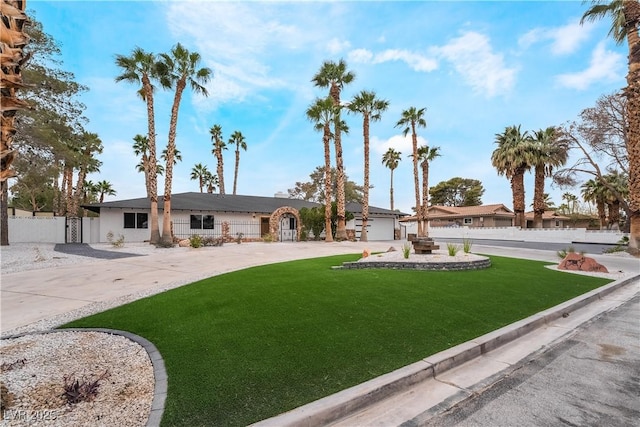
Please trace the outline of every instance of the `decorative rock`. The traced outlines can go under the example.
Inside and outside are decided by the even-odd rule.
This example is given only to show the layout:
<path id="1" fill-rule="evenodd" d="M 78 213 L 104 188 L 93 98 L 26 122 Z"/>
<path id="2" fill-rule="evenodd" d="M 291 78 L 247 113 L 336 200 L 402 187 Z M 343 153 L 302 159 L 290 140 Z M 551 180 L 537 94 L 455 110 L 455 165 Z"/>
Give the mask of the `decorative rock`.
<path id="1" fill-rule="evenodd" d="M 572 252 L 567 254 L 566 256 L 558 266 L 558 270 L 584 271 L 589 272 L 597 272 L 608 273 L 607 268 L 597 262 L 593 258 L 587 257 L 581 254 Z"/>
<path id="2" fill-rule="evenodd" d="M 189 247 L 191 246 L 190 241 L 189 239 L 183 239 L 185 240 L 180 240 L 178 244 L 180 248 L 181 247 Z"/>
<path id="3" fill-rule="evenodd" d="M 387 251 L 388 252 L 393 252 L 397 251 L 395 247 L 391 246 Z"/>
<path id="4" fill-rule="evenodd" d="M 370 256 L 371 253 L 369 249 L 364 249 L 362 256 L 362 258 L 366 258 Z"/>

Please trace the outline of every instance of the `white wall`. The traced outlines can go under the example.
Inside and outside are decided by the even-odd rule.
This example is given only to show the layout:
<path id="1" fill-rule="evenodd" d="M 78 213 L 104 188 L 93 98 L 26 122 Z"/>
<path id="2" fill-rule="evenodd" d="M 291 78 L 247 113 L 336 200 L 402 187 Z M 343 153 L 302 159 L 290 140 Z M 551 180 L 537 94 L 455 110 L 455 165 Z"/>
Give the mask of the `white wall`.
<path id="1" fill-rule="evenodd" d="M 578 243 L 592 243 L 615 244 L 626 234 L 619 231 L 605 230 L 587 230 L 583 228 L 545 229 L 521 229 L 517 227 L 478 228 L 460 227 L 429 227 L 429 236 L 435 238 L 459 238 L 509 240 L 516 240 L 530 242 L 569 243 L 573 242 Z"/>
<path id="2" fill-rule="evenodd" d="M 66 221 L 66 217 L 39 217 L 35 216 L 27 217 L 12 217 L 8 217 L 9 243 L 65 243 Z"/>

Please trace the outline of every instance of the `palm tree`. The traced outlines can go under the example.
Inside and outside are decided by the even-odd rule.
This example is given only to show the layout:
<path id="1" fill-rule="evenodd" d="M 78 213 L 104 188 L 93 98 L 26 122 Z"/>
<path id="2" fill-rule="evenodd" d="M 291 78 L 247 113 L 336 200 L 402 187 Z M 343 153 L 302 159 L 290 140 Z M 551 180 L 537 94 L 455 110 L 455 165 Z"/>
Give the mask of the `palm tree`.
<path id="1" fill-rule="evenodd" d="M 200 54 L 196 52 L 191 52 L 178 43 L 171 50 L 169 54 L 161 53 L 161 66 L 164 77 L 161 82 L 165 88 L 175 88 L 174 100 L 172 105 L 168 139 L 165 172 L 165 182 L 164 199 L 162 241 L 167 244 L 172 242 L 173 238 L 171 232 L 171 196 L 173 173 L 174 157 L 176 149 L 175 143 L 179 109 L 183 93 L 188 84 L 194 93 L 208 96 L 208 92 L 204 85 L 210 80 L 212 72 L 208 67 L 198 68 L 201 58 Z"/>
<path id="2" fill-rule="evenodd" d="M 228 143 L 231 145 L 236 145 L 235 156 L 235 167 L 234 176 L 233 195 L 236 195 L 238 174 L 240 157 L 240 149 L 246 151 L 247 147 L 245 138 L 240 131 L 235 131 L 231 136 Z"/>
<path id="3" fill-rule="evenodd" d="M 154 88 L 152 81 L 163 77 L 163 68 L 158 66 L 155 55 L 146 52 L 137 46 L 129 57 L 121 55 L 116 55 L 116 65 L 122 69 L 123 73 L 115 78 L 116 82 L 124 81 L 143 85 L 138 93 L 142 99 L 146 101 L 148 130 L 147 134 L 148 142 L 148 160 L 145 171 L 146 188 L 150 202 L 151 223 L 150 228 L 150 243 L 156 245 L 160 240 L 157 189 L 157 177 L 156 139 L 154 108 Z"/>
<path id="4" fill-rule="evenodd" d="M 211 138 L 213 142 L 214 150 L 213 148 L 212 153 L 216 157 L 217 163 L 217 174 L 219 182 L 219 194 L 225 194 L 224 178 L 223 165 L 223 158 L 222 151 L 227 149 L 226 145 L 223 139 L 222 133 L 222 129 L 220 125 L 216 124 L 210 130 Z"/>
<path id="5" fill-rule="evenodd" d="M 576 204 L 578 200 L 578 197 L 571 193 L 567 192 L 565 192 L 562 196 L 562 200 L 566 201 L 566 205 L 568 209 L 570 214 L 574 214 L 576 211 Z"/>
<path id="6" fill-rule="evenodd" d="M 605 227 L 606 219 L 605 203 L 606 197 L 606 187 L 594 179 L 590 179 L 581 186 L 581 194 L 585 202 L 595 202 L 598 213 L 599 223 L 599 227 L 601 230 Z M 569 193 L 565 193 L 562 198 L 565 199 L 565 195 L 569 195 L 574 196 Z"/>
<path id="7" fill-rule="evenodd" d="M 370 131 L 369 127 L 371 121 L 380 121 L 382 112 L 386 111 L 389 105 L 389 101 L 376 98 L 375 92 L 367 91 L 364 90 L 355 96 L 348 106 L 348 110 L 353 113 L 360 113 L 363 117 L 364 166 L 364 189 L 362 211 L 362 216 L 361 241 L 368 241 L 367 233 L 369 204 L 369 191 L 370 187 L 369 178 L 369 141 Z"/>
<path id="8" fill-rule="evenodd" d="M 200 192 L 203 193 L 203 188 L 205 184 L 205 180 L 206 176 L 211 173 L 207 170 L 207 166 L 199 163 L 192 168 L 191 175 L 191 180 L 198 180 L 199 184 Z"/>
<path id="9" fill-rule="evenodd" d="M 383 154 L 382 162 L 386 167 L 390 169 L 390 177 L 391 175 L 390 184 L 390 210 L 394 211 L 394 202 L 393 179 L 393 172 L 398 166 L 401 159 L 401 152 L 397 151 L 390 147 L 384 155 Z"/>
<path id="10" fill-rule="evenodd" d="M 417 151 L 418 158 L 422 171 L 422 201 L 421 208 L 422 212 L 423 228 L 425 230 L 425 234 L 428 234 L 428 205 L 429 195 L 428 191 L 429 187 L 429 182 L 428 178 L 429 174 L 429 163 L 435 159 L 435 158 L 440 156 L 440 147 L 429 148 L 428 146 L 420 146 Z"/>
<path id="11" fill-rule="evenodd" d="M 147 197 L 150 198 L 151 194 L 150 186 L 149 169 L 150 171 L 149 162 L 149 141 L 148 137 L 138 134 L 133 137 L 133 141 L 134 139 L 133 149 L 136 156 L 140 156 L 141 160 L 136 168 L 138 172 L 144 172 L 145 180 L 145 185 L 147 193 Z"/>
<path id="12" fill-rule="evenodd" d="M 207 187 L 207 193 L 211 194 L 215 191 L 215 187 L 219 185 L 219 181 L 217 176 L 213 174 L 209 171 L 206 171 L 206 174 L 204 175 L 203 182 Z"/>
<path id="13" fill-rule="evenodd" d="M 100 193 L 96 184 L 89 180 L 84 182 L 83 187 L 83 195 L 82 200 L 83 204 L 93 203 L 96 199 L 96 196 Z"/>
<path id="14" fill-rule="evenodd" d="M 69 211 L 72 215 L 81 215 L 80 202 L 84 195 L 83 186 L 86 180 L 86 176 L 90 173 L 99 172 L 99 168 L 102 163 L 94 155 L 102 153 L 103 147 L 102 142 L 96 133 L 83 132 L 81 138 L 80 136 L 77 156 L 78 164 L 78 179 L 74 195 L 70 198 L 71 204 Z"/>
<path id="15" fill-rule="evenodd" d="M 99 181 L 96 185 L 96 189 L 99 194 L 99 203 L 103 203 L 105 195 L 111 196 L 115 196 L 117 193 L 113 188 L 111 183 L 105 180 L 101 180 L 103 181 Z"/>
<path id="16" fill-rule="evenodd" d="M 581 24 L 586 20 L 594 21 L 604 18 L 611 19 L 612 24 L 610 28 L 609 35 L 613 37 L 617 44 L 622 44 L 626 39 L 629 51 L 629 64 L 627 76 L 627 87 L 623 90 L 627 100 L 626 116 L 628 122 L 627 137 L 627 153 L 629 161 L 628 187 L 629 195 L 629 214 L 630 228 L 629 251 L 633 253 L 640 251 L 640 40 L 638 29 L 640 22 L 640 3 L 636 0 L 613 0 L 607 3 L 595 1 L 582 17 Z"/>
<path id="17" fill-rule="evenodd" d="M 620 218 L 621 200 L 628 196 L 628 179 L 625 175 L 620 173 L 616 170 L 613 170 L 603 177 L 603 184 L 605 188 L 605 193 L 606 197 L 605 202 L 607 205 L 609 216 L 607 226 L 608 229 L 619 229 Z"/>
<path id="18" fill-rule="evenodd" d="M 418 237 L 428 237 L 427 230 L 424 230 L 423 213 L 421 206 L 420 188 L 418 170 L 418 146 L 416 129 L 420 127 L 426 128 L 427 124 L 424 116 L 426 108 L 417 109 L 411 106 L 409 109 L 402 111 L 402 118 L 396 123 L 395 127 L 402 127 L 405 138 L 410 131 L 412 135 L 412 152 L 411 156 L 413 160 L 414 185 L 416 209 L 416 215 L 418 226 Z"/>
<path id="19" fill-rule="evenodd" d="M 495 142 L 499 147 L 493 151 L 491 159 L 493 165 L 497 170 L 499 175 L 504 175 L 510 180 L 513 198 L 513 203 L 515 215 L 516 225 L 526 229 L 525 203 L 524 173 L 530 169 L 531 165 L 531 148 L 530 139 L 527 132 L 521 133 L 520 126 L 508 126 L 502 134 L 496 134 L 496 138 Z"/>
<path id="20" fill-rule="evenodd" d="M 307 117 L 314 125 L 314 130 L 323 132 L 324 158 L 325 158 L 324 169 L 325 185 L 324 183 L 325 221 L 325 242 L 333 242 L 331 222 L 332 212 L 332 183 L 330 153 L 330 142 L 333 137 L 331 130 L 331 124 L 333 120 L 336 108 L 331 97 L 328 97 L 323 99 L 317 98 L 314 103 L 309 106 L 306 112 Z"/>
<path id="21" fill-rule="evenodd" d="M 534 214 L 534 228 L 543 228 L 543 215 L 546 209 L 546 205 L 544 199 L 544 192 L 545 178 L 553 175 L 554 168 L 564 165 L 568 158 L 568 153 L 569 147 L 567 141 L 559 137 L 558 133 L 554 127 L 548 127 L 547 129 L 536 131 L 532 139 L 532 155 L 531 164 L 534 168 L 534 175 L 535 177 L 533 206 Z"/>
<path id="22" fill-rule="evenodd" d="M 347 240 L 346 225 L 345 178 L 344 165 L 341 141 L 341 131 L 347 132 L 348 131 L 340 117 L 340 109 L 337 108 L 334 113 L 334 137 L 337 177 L 337 217 L 336 240 Z M 355 74 L 347 69 L 345 61 L 341 59 L 338 63 L 331 61 L 325 61 L 318 72 L 312 79 L 315 86 L 323 88 L 329 88 L 329 95 L 333 101 L 335 107 L 341 106 L 340 95 L 344 85 L 351 83 L 355 78 Z"/>

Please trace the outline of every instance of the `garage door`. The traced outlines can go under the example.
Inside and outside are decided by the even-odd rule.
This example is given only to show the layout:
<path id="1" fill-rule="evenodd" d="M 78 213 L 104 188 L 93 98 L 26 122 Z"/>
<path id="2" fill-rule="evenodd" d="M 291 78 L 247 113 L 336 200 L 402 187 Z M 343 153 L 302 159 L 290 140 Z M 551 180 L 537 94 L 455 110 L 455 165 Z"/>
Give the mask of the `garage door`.
<path id="1" fill-rule="evenodd" d="M 367 236 L 369 241 L 380 240 L 394 240 L 394 228 L 395 220 L 392 218 L 369 218 L 368 225 L 368 231 Z M 356 230 L 356 238 L 360 240 L 360 235 L 362 227 L 362 222 L 360 218 L 355 220 Z"/>

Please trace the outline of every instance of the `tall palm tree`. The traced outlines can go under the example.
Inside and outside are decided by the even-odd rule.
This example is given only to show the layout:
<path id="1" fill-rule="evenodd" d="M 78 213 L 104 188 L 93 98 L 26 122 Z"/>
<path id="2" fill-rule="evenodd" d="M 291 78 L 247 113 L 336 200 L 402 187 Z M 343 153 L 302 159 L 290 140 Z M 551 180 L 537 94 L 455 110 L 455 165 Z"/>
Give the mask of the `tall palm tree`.
<path id="1" fill-rule="evenodd" d="M 236 195 L 238 174 L 240 157 L 240 149 L 246 151 L 247 147 L 245 138 L 240 131 L 234 131 L 229 140 L 229 145 L 236 145 L 235 156 L 235 169 L 234 174 L 233 195 Z"/>
<path id="2" fill-rule="evenodd" d="M 331 131 L 331 124 L 333 120 L 335 106 L 331 97 L 321 99 L 317 98 L 314 103 L 309 106 L 306 112 L 306 116 L 314 125 L 314 130 L 323 132 L 324 158 L 325 158 L 324 167 L 324 175 L 325 181 L 324 185 L 325 219 L 325 242 L 333 242 L 331 222 L 332 212 L 332 183 L 330 153 L 330 144 L 333 134 Z"/>
<path id="3" fill-rule="evenodd" d="M 340 117 L 340 108 L 337 108 L 334 113 L 334 138 L 337 178 L 337 217 L 336 240 L 347 240 L 346 225 L 345 178 L 343 154 L 341 140 L 341 133 L 348 131 Z M 355 79 L 355 75 L 352 71 L 347 71 L 347 66 L 344 60 L 340 59 L 338 63 L 331 61 L 324 61 L 318 73 L 311 79 L 315 86 L 323 88 L 329 88 L 329 95 L 333 101 L 335 107 L 341 107 L 340 96 L 344 85 L 349 84 Z"/>
<path id="4" fill-rule="evenodd" d="M 167 244 L 172 243 L 173 239 L 171 232 L 171 197 L 173 174 L 174 157 L 176 149 L 175 141 L 177 132 L 178 114 L 184 90 L 188 84 L 194 93 L 209 96 L 205 85 L 210 79 L 212 72 L 208 67 L 199 68 L 201 57 L 199 53 L 190 51 L 178 43 L 171 50 L 169 54 L 165 53 L 161 54 L 161 67 L 164 77 L 161 82 L 165 88 L 174 88 L 175 92 L 171 112 L 167 149 L 167 156 L 165 168 L 165 180 L 164 199 L 162 241 Z"/>
<path id="5" fill-rule="evenodd" d="M 629 64 L 627 76 L 627 86 L 624 90 L 624 94 L 627 99 L 627 105 L 626 114 L 628 123 L 627 136 L 627 153 L 629 161 L 628 187 L 629 193 L 629 214 L 630 228 L 629 251 L 637 254 L 640 250 L 640 39 L 639 35 L 640 15 L 640 3 L 636 0 L 613 0 L 609 2 L 594 1 L 592 6 L 586 11 L 581 20 L 581 24 L 586 20 L 593 21 L 605 18 L 610 19 L 612 24 L 610 28 L 609 35 L 613 37 L 617 44 L 622 44 L 626 39 L 629 51 Z"/>
<path id="6" fill-rule="evenodd" d="M 396 123 L 395 127 L 399 127 L 403 128 L 403 135 L 406 137 L 409 132 L 411 132 L 412 138 L 412 152 L 411 156 L 413 160 L 413 166 L 416 216 L 418 225 L 418 237 L 428 237 L 428 232 L 423 228 L 424 223 L 423 212 L 421 208 L 421 204 L 420 187 L 418 169 L 418 158 L 417 128 L 426 128 L 427 124 L 424 117 L 426 108 L 419 109 L 411 107 L 406 110 L 402 111 L 401 119 Z"/>
<path id="7" fill-rule="evenodd" d="M 222 151 L 227 149 L 226 144 L 223 139 L 222 132 L 222 126 L 217 124 L 211 127 L 210 132 L 214 147 L 212 153 L 216 157 L 217 163 L 217 175 L 219 183 L 219 194 L 225 194 L 224 176 L 223 167 L 223 158 Z"/>
<path id="8" fill-rule="evenodd" d="M 99 202 L 103 204 L 105 195 L 111 196 L 115 196 L 117 193 L 113 188 L 112 184 L 105 180 L 103 180 L 96 183 L 96 189 L 99 195 Z"/>
<path id="9" fill-rule="evenodd" d="M 394 211 L 394 201 L 393 178 L 393 172 L 398 166 L 401 159 L 401 152 L 397 151 L 393 148 L 389 148 L 385 154 L 383 155 L 382 162 L 386 167 L 390 169 L 390 210 Z"/>
<path id="10" fill-rule="evenodd" d="M 199 163 L 192 168 L 191 175 L 191 180 L 198 180 L 199 184 L 200 192 L 203 193 L 203 189 L 205 184 L 205 179 L 210 172 L 208 171 L 207 166 Z"/>
<path id="11" fill-rule="evenodd" d="M 534 214 L 534 228 L 543 228 L 543 215 L 546 209 L 544 197 L 544 192 L 545 178 L 552 176 L 554 169 L 565 164 L 568 158 L 569 145 L 567 141 L 559 137 L 558 133 L 554 127 L 550 127 L 534 132 L 532 139 L 532 155 L 531 164 L 534 168 L 534 175 L 535 177 L 533 206 Z"/>
<path id="12" fill-rule="evenodd" d="M 422 146 L 418 148 L 417 153 L 422 172 L 422 201 L 421 205 L 423 225 L 423 229 L 425 230 L 425 234 L 428 234 L 428 205 L 429 195 L 428 191 L 429 187 L 429 165 L 435 158 L 440 156 L 440 147 L 435 147 L 431 148 L 427 146 Z"/>
<path id="13" fill-rule="evenodd" d="M 493 151 L 491 159 L 493 165 L 497 170 L 499 175 L 504 175 L 510 180 L 512 192 L 516 225 L 526 229 L 525 203 L 524 173 L 530 169 L 531 165 L 531 147 L 530 138 L 527 132 L 522 133 L 519 126 L 508 126 L 502 134 L 496 134 L 495 142 L 499 147 Z"/>
<path id="14" fill-rule="evenodd" d="M 562 200 L 566 201 L 566 205 L 568 209 L 570 214 L 572 214 L 576 213 L 576 205 L 578 200 L 577 196 L 569 192 L 565 192 L 562 196 Z"/>
<path id="15" fill-rule="evenodd" d="M 145 175 L 147 191 L 150 204 L 151 223 L 150 228 L 150 243 L 156 245 L 160 240 L 157 187 L 157 171 L 156 138 L 154 108 L 154 87 L 151 81 L 163 78 L 164 68 L 159 67 L 155 55 L 147 52 L 136 46 L 129 57 L 122 55 L 116 55 L 116 65 L 122 69 L 122 73 L 114 79 L 118 82 L 123 81 L 142 85 L 138 92 L 139 96 L 146 102 L 147 112 L 148 163 L 146 163 Z"/>
<path id="16" fill-rule="evenodd" d="M 370 179 L 369 174 L 369 152 L 370 122 L 380 121 L 382 112 L 386 111 L 389 105 L 389 101 L 376 98 L 375 92 L 363 90 L 353 98 L 348 106 L 348 110 L 353 113 L 360 113 L 363 117 L 363 132 L 364 154 L 364 189 L 362 211 L 362 216 L 361 241 L 368 241 L 367 230 L 368 223 Z"/>

